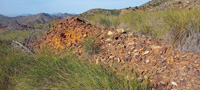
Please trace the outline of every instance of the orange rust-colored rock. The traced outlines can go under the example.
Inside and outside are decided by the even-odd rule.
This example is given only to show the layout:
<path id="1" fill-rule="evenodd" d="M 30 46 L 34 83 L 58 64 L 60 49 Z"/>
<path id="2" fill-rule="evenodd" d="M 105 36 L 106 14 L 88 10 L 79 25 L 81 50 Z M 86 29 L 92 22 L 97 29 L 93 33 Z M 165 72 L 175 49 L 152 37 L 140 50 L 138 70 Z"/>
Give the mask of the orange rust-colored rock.
<path id="1" fill-rule="evenodd" d="M 90 61 L 98 64 L 102 64 L 110 66 L 116 68 L 116 70 L 112 70 L 121 73 L 120 71 L 127 70 L 131 71 L 134 70 L 138 72 L 145 77 L 149 76 L 151 83 L 151 87 L 157 90 L 169 90 L 173 89 L 182 90 L 188 90 L 188 88 L 192 90 L 200 90 L 200 58 L 198 55 L 190 54 L 182 54 L 172 48 L 163 41 L 155 39 L 149 36 L 148 37 L 143 35 L 138 35 L 132 34 L 135 32 L 130 32 L 122 33 L 114 29 L 110 28 L 104 28 L 96 27 L 88 23 L 84 20 L 75 17 L 67 19 L 61 22 L 53 28 L 45 35 L 29 45 L 34 48 L 39 47 L 48 47 L 55 51 L 55 52 L 63 50 L 69 48 L 73 48 L 76 53 L 81 56 L 83 52 L 82 51 L 82 41 L 85 37 L 90 36 L 94 36 L 96 40 L 101 46 L 101 52 L 93 56 Z M 175 83 L 176 85 L 172 85 Z"/>
<path id="2" fill-rule="evenodd" d="M 64 20 L 60 20 L 58 21 L 56 26 L 55 26 L 46 34 L 42 37 L 38 39 L 33 43 L 29 45 L 30 47 L 34 48 L 43 47 L 47 47 L 55 51 L 55 52 L 60 51 L 66 49 L 75 48 L 79 54 L 83 51 L 81 51 L 82 44 L 81 44 L 83 39 L 88 36 L 100 37 L 98 35 L 98 33 L 103 33 L 101 32 L 106 30 L 103 28 L 99 28 L 92 25 L 88 23 L 85 20 L 75 17 Z M 54 23 L 56 22 L 51 22 Z M 77 49 L 78 48 L 80 49 Z"/>
<path id="3" fill-rule="evenodd" d="M 182 54 L 172 48 L 163 41 L 154 39 L 152 37 L 140 35 L 135 35 L 131 34 L 134 32 L 126 32 L 128 33 L 121 34 L 117 33 L 113 34 L 113 38 L 107 42 L 107 38 L 101 39 L 100 42 L 104 43 L 102 47 L 102 52 L 96 55 L 95 54 L 94 60 L 102 61 L 103 65 L 107 63 L 112 62 L 112 67 L 120 67 L 120 70 L 133 70 L 138 71 L 141 75 L 148 76 L 149 76 L 151 83 L 151 87 L 160 90 L 168 90 L 172 89 L 185 90 L 189 87 L 192 89 L 196 90 L 200 89 L 198 84 L 200 84 L 200 83 L 196 82 L 195 84 L 195 81 L 199 80 L 200 76 L 199 68 L 200 62 L 200 58 L 198 55 L 190 54 Z M 179 86 L 174 86 L 170 84 L 175 81 L 178 85 Z M 110 59 L 110 56 L 112 56 L 112 59 Z M 196 65 L 195 63 L 196 60 Z"/>

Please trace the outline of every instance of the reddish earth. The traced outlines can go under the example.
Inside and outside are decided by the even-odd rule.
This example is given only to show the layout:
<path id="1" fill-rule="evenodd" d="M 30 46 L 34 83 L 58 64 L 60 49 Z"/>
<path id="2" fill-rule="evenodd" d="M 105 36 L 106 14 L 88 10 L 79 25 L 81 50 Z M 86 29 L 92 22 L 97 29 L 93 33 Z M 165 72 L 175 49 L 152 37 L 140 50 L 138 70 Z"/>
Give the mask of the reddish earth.
<path id="1" fill-rule="evenodd" d="M 58 52 L 67 49 L 73 49 L 75 53 L 81 57 L 83 55 L 82 44 L 82 40 L 86 37 L 91 36 L 95 36 L 96 42 L 100 44 L 101 48 L 101 53 L 97 54 L 90 58 L 90 61 L 98 64 L 102 64 L 113 67 L 115 71 L 121 73 L 121 71 L 126 70 L 130 72 L 134 70 L 138 72 L 145 78 L 149 77 L 150 81 L 150 85 L 152 89 L 165 90 L 172 90 L 170 89 L 177 90 L 200 90 L 200 57 L 191 53 L 186 54 L 182 54 L 172 48 L 163 41 L 155 39 L 151 37 L 142 35 L 137 35 L 132 31 L 124 33 L 121 29 L 116 30 L 112 28 L 106 28 L 96 27 L 79 18 L 74 17 L 60 22 L 45 35 L 37 40 L 33 43 L 28 46 L 35 48 L 40 48 L 47 47 L 51 49 L 57 53 Z"/>
<path id="2" fill-rule="evenodd" d="M 0 26 L 0 29 L 7 28 L 7 26 Z"/>
<path id="3" fill-rule="evenodd" d="M 47 34 L 37 40 L 33 43 L 28 46 L 35 48 L 33 47 L 49 47 L 56 52 L 67 49 L 73 48 L 77 49 L 77 53 L 81 54 L 82 52 L 81 48 L 82 46 L 82 40 L 86 37 L 90 36 L 94 36 L 101 32 L 104 29 L 102 28 L 96 27 L 88 23 L 84 20 L 75 17 L 73 18 L 72 18 L 62 21 L 57 25 L 50 30 Z"/>

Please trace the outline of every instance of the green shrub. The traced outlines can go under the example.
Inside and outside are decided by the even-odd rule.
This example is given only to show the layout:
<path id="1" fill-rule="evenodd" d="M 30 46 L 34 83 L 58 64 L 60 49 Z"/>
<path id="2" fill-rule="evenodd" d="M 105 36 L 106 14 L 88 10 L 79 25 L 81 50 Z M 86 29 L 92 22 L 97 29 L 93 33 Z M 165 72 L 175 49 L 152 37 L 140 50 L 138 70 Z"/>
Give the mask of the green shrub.
<path id="1" fill-rule="evenodd" d="M 29 33 L 28 35 L 29 32 L 27 31 L 1 31 L 0 34 L 0 40 L 3 41 L 10 41 L 15 40 L 20 42 L 24 40 L 24 38 L 28 37 Z"/>
<path id="2" fill-rule="evenodd" d="M 97 26 L 101 26 L 110 27 L 112 24 L 110 17 L 103 15 L 96 15 L 89 18 L 90 21 L 91 19 L 91 23 L 97 25 Z"/>
<path id="3" fill-rule="evenodd" d="M 89 20 L 91 21 L 89 22 L 94 22 L 93 24 L 100 26 L 104 26 L 111 27 L 128 29 L 132 30 L 133 29 L 142 34 L 146 35 L 150 35 L 156 38 L 163 39 L 164 39 L 170 42 L 175 46 L 180 44 L 184 40 L 187 38 L 194 36 L 194 34 L 199 33 L 200 33 L 200 27 L 199 29 L 200 19 L 200 11 L 198 10 L 166 10 L 168 11 L 150 12 L 143 12 L 141 13 L 137 12 L 133 12 L 121 15 L 117 17 L 107 16 L 102 15 L 98 15 L 92 16 Z M 107 19 L 105 20 L 100 20 L 102 19 Z M 107 23 L 108 21 L 109 23 L 109 24 Z"/>
<path id="4" fill-rule="evenodd" d="M 200 27 L 199 29 L 200 20 L 200 16 L 199 18 L 200 11 L 196 10 L 180 10 L 182 11 L 174 10 L 176 11 L 169 10 L 171 11 L 166 11 L 165 13 L 164 20 L 166 24 L 169 31 L 169 34 L 168 34 L 173 44 L 176 45 L 182 42 L 183 39 L 184 41 L 184 39 L 189 37 L 190 36 L 194 35 L 194 33 L 200 33 Z"/>
<path id="5" fill-rule="evenodd" d="M 83 55 L 87 58 L 91 57 L 92 55 L 97 54 L 100 52 L 100 46 L 97 42 L 96 44 L 94 37 L 90 37 L 92 36 L 85 38 L 83 41 Z"/>
<path id="6" fill-rule="evenodd" d="M 47 30 L 43 30 L 38 29 L 34 30 L 16 30 L 10 31 L 4 30 L 6 31 L 0 31 L 0 42 L 4 42 L 5 44 L 5 42 L 10 43 L 14 40 L 15 41 L 17 41 L 25 45 L 26 46 L 30 43 L 32 42 L 43 35 L 47 32 Z"/>

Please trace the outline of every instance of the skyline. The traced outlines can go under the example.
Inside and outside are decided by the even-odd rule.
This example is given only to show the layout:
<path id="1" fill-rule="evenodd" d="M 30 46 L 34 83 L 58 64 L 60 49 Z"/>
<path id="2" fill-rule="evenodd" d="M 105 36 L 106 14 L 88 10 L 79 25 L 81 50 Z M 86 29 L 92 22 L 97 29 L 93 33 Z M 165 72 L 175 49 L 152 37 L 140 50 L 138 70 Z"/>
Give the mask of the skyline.
<path id="1" fill-rule="evenodd" d="M 1 8 L 0 9 L 0 14 L 7 16 L 13 17 L 25 14 L 30 14 L 47 13 L 51 14 L 56 13 L 64 13 L 75 14 L 79 14 L 91 9 L 99 8 L 106 9 L 120 9 L 124 8 L 131 7 L 139 6 L 151 0 L 140 0 L 142 1 L 134 0 L 114 0 L 116 1 L 110 0 L 75 0 L 71 1 L 67 0 L 13 0 L 2 0 L 0 4 Z"/>

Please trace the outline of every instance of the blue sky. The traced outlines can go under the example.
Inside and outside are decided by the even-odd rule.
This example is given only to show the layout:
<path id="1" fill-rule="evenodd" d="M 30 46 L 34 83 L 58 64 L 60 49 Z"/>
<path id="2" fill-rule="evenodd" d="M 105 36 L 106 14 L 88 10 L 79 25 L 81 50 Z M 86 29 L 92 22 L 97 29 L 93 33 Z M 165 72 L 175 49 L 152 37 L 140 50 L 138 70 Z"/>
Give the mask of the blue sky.
<path id="1" fill-rule="evenodd" d="M 0 0 L 0 14 L 2 14 L 8 16 L 15 16 L 25 14 L 35 14 L 43 12 L 52 14 L 53 13 L 60 13 L 58 12 L 64 13 L 68 13 L 79 14 L 84 12 L 90 9 L 96 8 L 111 9 L 119 9 L 129 7 L 131 6 L 132 7 L 141 5 L 151 0 Z"/>

